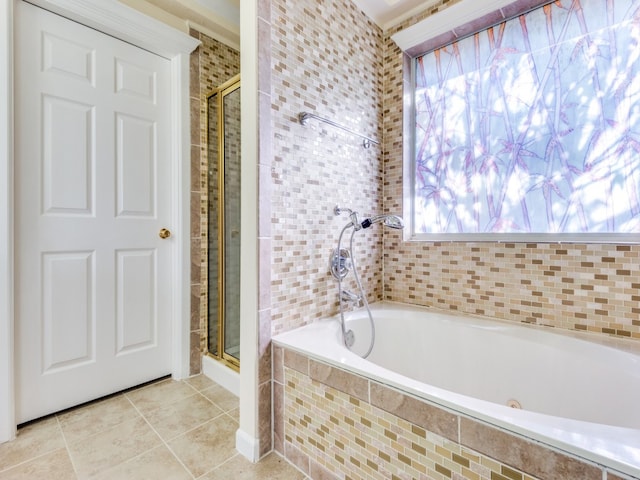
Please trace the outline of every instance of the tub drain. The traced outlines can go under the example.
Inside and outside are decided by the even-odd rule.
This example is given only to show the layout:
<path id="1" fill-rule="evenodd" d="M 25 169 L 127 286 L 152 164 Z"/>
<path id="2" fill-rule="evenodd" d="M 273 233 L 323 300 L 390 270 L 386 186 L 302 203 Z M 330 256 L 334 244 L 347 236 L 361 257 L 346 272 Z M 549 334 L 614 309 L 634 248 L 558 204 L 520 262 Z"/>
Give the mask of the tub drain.
<path id="1" fill-rule="evenodd" d="M 522 408 L 520 402 L 514 399 L 509 399 L 506 403 L 507 406 L 511 408 L 520 409 Z"/>

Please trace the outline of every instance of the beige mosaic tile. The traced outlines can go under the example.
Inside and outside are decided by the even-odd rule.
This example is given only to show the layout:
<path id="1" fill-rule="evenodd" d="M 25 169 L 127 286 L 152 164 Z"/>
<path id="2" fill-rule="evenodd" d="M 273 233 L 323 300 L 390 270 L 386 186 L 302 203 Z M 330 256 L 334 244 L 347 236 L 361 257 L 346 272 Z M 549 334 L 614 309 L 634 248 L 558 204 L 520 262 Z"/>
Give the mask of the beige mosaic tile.
<path id="1" fill-rule="evenodd" d="M 403 419 L 407 413 L 400 408 L 397 415 L 387 410 L 395 411 L 399 403 L 394 401 L 383 409 L 319 382 L 296 370 L 284 367 L 284 450 L 288 459 L 306 472 L 314 464 L 337 478 L 380 479 L 398 478 L 425 479 L 530 480 L 539 478 L 576 479 L 600 479 L 604 476 L 601 468 L 493 428 L 463 417 L 461 430 L 462 444 L 431 431 L 433 425 L 427 421 L 424 427 Z"/>
<path id="2" fill-rule="evenodd" d="M 349 0 L 329 2 L 277 0 L 271 2 L 271 109 L 273 161 L 271 167 L 271 233 L 272 237 L 271 292 L 272 333 L 276 334 L 337 312 L 336 283 L 328 273 L 328 258 L 347 219 L 334 217 L 332 210 L 336 204 L 354 209 L 364 215 L 380 212 L 382 208 L 382 153 L 379 147 L 364 149 L 359 139 L 327 125 L 312 121 L 305 128 L 296 121 L 300 112 L 312 112 L 372 137 L 381 138 L 382 107 L 380 93 L 382 85 L 382 32 Z M 379 225 L 357 236 L 354 248 L 362 253 L 358 267 L 370 301 L 382 299 L 381 258 L 382 234 Z M 351 276 L 346 286 L 352 290 L 355 286 Z"/>

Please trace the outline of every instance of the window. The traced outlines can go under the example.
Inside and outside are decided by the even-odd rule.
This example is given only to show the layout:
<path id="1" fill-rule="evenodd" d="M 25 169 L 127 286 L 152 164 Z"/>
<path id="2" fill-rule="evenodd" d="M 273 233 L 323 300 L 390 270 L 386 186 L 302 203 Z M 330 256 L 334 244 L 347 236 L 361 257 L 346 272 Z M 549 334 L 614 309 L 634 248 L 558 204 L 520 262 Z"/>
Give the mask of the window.
<path id="1" fill-rule="evenodd" d="M 559 0 L 413 59 L 414 113 L 412 184 L 412 218 L 414 239 L 458 239 L 604 241 L 640 241 L 640 26 L 640 9 L 636 3 L 625 0 Z"/>

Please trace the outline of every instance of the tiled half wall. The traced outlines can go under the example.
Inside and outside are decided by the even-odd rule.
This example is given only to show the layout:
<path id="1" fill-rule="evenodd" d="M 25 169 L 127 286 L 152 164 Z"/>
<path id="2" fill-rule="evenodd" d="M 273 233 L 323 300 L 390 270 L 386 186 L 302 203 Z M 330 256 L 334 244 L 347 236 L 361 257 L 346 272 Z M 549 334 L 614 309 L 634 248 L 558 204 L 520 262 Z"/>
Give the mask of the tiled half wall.
<path id="1" fill-rule="evenodd" d="M 530 480 L 543 479 L 566 480 L 617 480 L 623 477 L 610 470 L 509 432 L 407 395 L 392 388 L 314 360 L 290 350 L 274 347 L 274 401 L 277 407 L 275 421 L 275 447 L 313 479 L 337 479 L 506 480 Z"/>

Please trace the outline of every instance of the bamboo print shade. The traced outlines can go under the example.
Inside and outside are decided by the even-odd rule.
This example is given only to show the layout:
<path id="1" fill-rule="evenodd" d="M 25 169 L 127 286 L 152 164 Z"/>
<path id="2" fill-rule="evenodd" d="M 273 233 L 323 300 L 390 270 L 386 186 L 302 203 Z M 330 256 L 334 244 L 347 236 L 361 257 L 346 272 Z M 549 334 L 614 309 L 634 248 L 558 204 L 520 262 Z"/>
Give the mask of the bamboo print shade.
<path id="1" fill-rule="evenodd" d="M 524 232 L 544 233 L 605 232 L 640 232 L 640 5 L 640 1 L 618 0 L 560 0 L 414 59 L 416 71 L 415 100 L 416 109 L 415 140 L 415 233 Z"/>

